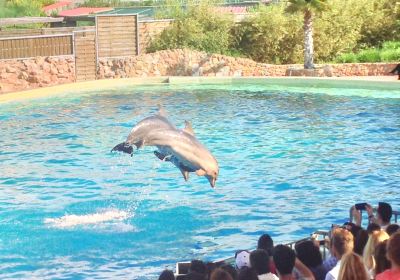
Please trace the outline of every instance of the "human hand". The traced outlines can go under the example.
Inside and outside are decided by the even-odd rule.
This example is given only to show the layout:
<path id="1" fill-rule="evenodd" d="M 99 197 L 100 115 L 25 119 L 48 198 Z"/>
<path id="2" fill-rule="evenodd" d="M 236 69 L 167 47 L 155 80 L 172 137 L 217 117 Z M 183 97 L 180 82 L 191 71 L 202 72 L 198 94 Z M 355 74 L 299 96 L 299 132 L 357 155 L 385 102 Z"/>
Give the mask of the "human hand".
<path id="1" fill-rule="evenodd" d="M 368 216 L 374 215 L 373 214 L 373 209 L 371 205 L 367 204 L 366 204 L 365 208 L 368 214 Z"/>
<path id="2" fill-rule="evenodd" d="M 354 205 L 351 210 L 352 217 L 354 218 L 354 223 L 359 226 L 361 225 L 361 221 L 362 217 L 361 215 L 361 211 L 357 210 Z"/>

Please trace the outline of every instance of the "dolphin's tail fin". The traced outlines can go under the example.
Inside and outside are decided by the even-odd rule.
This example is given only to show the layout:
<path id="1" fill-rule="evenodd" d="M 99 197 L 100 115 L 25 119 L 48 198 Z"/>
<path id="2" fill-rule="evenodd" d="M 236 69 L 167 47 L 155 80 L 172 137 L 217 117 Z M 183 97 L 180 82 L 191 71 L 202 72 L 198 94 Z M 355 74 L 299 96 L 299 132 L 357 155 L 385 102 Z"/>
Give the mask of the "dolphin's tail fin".
<path id="1" fill-rule="evenodd" d="M 122 142 L 124 143 L 121 143 L 115 146 L 111 151 L 111 152 L 116 151 L 118 151 L 126 153 L 131 155 L 132 157 L 133 153 L 133 147 L 127 143 L 126 142 Z"/>

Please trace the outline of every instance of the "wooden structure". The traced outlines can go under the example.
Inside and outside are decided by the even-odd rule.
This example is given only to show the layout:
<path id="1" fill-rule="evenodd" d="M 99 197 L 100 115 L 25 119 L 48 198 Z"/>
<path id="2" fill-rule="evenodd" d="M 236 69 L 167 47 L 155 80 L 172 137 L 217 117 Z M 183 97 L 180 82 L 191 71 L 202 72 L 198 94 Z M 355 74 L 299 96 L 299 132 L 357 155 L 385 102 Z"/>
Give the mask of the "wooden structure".
<path id="1" fill-rule="evenodd" d="M 19 18 L 0 18 L 0 28 L 4 26 L 22 25 L 26 24 L 47 23 L 53 24 L 63 22 L 65 18 L 60 17 L 54 18 L 56 17 L 21 17 Z"/>
<path id="2" fill-rule="evenodd" d="M 75 67 L 76 81 L 95 80 L 96 78 L 97 67 L 96 52 L 96 42 L 95 31 L 93 30 L 91 31 L 80 31 L 74 32 L 74 43 L 75 63 Z"/>
<path id="3" fill-rule="evenodd" d="M 138 20 L 138 16 L 136 15 L 100 15 L 96 16 L 96 26 L 97 48 L 97 57 L 102 58 L 117 57 L 134 56 L 139 54 L 139 41 Z"/>
<path id="4" fill-rule="evenodd" d="M 26 58 L 40 56 L 50 56 L 71 55 L 73 54 L 72 41 L 72 34 L 59 34 L 57 35 L 48 35 L 36 36 L 20 37 L 4 38 L 0 38 L 0 59 L 5 59 Z"/>
<path id="5" fill-rule="evenodd" d="M 75 72 L 77 81 L 90 80 L 96 80 L 97 65 L 99 58 L 111 58 L 135 56 L 144 52 L 150 41 L 170 24 L 172 20 L 159 20 L 143 21 L 139 22 L 137 14 L 105 14 L 96 16 L 96 26 L 78 27 L 59 27 L 55 28 L 0 30 L 0 64 L 2 59 L 23 59 L 41 56 L 45 57 L 52 56 L 62 56 L 67 55 L 74 56 L 75 60 Z"/>

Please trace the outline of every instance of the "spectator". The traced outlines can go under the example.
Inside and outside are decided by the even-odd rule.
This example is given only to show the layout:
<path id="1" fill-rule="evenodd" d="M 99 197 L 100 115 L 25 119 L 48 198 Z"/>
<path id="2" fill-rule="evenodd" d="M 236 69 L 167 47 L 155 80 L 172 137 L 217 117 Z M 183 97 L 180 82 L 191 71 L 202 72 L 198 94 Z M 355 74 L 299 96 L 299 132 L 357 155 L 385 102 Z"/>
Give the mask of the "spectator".
<path id="1" fill-rule="evenodd" d="M 386 256 L 387 250 L 386 251 L 388 240 L 386 240 L 377 245 L 375 249 L 374 258 L 376 262 L 375 271 L 375 275 L 376 275 L 383 272 L 387 269 L 390 269 L 391 267 L 390 261 L 388 260 Z"/>
<path id="2" fill-rule="evenodd" d="M 310 269 L 314 276 L 316 280 L 321 280 L 325 279 L 327 271 L 322 262 L 322 256 L 319 247 L 316 246 L 313 241 L 309 240 L 300 242 L 295 245 L 295 249 L 298 259 L 306 266 Z"/>
<path id="3" fill-rule="evenodd" d="M 376 231 L 380 231 L 381 229 L 380 225 L 379 225 L 375 223 L 370 223 L 367 227 L 367 231 L 369 235 Z"/>
<path id="4" fill-rule="evenodd" d="M 238 275 L 237 271 L 232 265 L 228 264 L 225 264 L 219 267 L 224 270 L 230 274 L 232 278 L 232 279 L 236 280 Z"/>
<path id="5" fill-rule="evenodd" d="M 338 274 L 340 269 L 342 256 L 353 251 L 354 245 L 354 239 L 352 234 L 348 230 L 341 228 L 337 228 L 332 231 L 332 237 L 331 242 L 332 250 L 331 248 L 332 253 L 338 260 L 336 266 L 330 270 L 327 274 L 325 278 L 327 280 L 334 280 L 338 279 Z"/>
<path id="6" fill-rule="evenodd" d="M 161 280 L 175 280 L 175 278 L 174 274 L 171 270 L 165 269 L 160 275 L 158 279 Z"/>
<path id="7" fill-rule="evenodd" d="M 247 267 L 246 266 L 239 270 L 238 276 L 238 280 L 258 280 L 258 276 L 256 272 L 253 268 Z"/>
<path id="8" fill-rule="evenodd" d="M 341 280 L 368 280 L 369 276 L 367 272 L 364 264 L 360 256 L 353 252 L 350 252 L 342 256 L 340 268 L 338 275 L 338 279 Z"/>
<path id="9" fill-rule="evenodd" d="M 202 279 L 203 280 L 206 278 L 207 270 L 206 264 L 203 261 L 199 260 L 192 260 L 190 265 L 189 272 L 186 276 L 185 279 L 192 280 L 198 280 Z"/>
<path id="10" fill-rule="evenodd" d="M 361 229 L 357 234 L 355 237 L 354 244 L 354 252 L 361 256 L 363 255 L 363 251 L 368 240 L 369 236 L 368 231 L 363 229 Z"/>
<path id="11" fill-rule="evenodd" d="M 388 234 L 390 236 L 396 232 L 399 231 L 400 227 L 398 224 L 389 224 L 391 225 L 387 226 L 386 231 Z"/>
<path id="12" fill-rule="evenodd" d="M 270 272 L 274 274 L 276 274 L 276 270 L 275 265 L 273 261 L 273 252 L 274 244 L 272 239 L 269 234 L 264 234 L 259 237 L 258 242 L 257 249 L 265 249 L 270 257 L 270 263 L 269 261 L 270 268 Z"/>
<path id="13" fill-rule="evenodd" d="M 396 232 L 396 233 L 392 235 L 388 241 L 387 250 L 387 257 L 391 264 L 391 269 L 386 269 L 383 273 L 377 274 L 376 279 L 377 280 L 396 280 L 400 279 L 400 232 Z"/>
<path id="14" fill-rule="evenodd" d="M 246 250 L 242 250 L 235 253 L 235 262 L 237 269 L 240 269 L 244 267 L 250 267 L 250 252 Z"/>
<path id="15" fill-rule="evenodd" d="M 226 271 L 220 268 L 216 268 L 212 273 L 210 279 L 211 280 L 233 280 L 233 279 L 230 274 Z"/>
<path id="16" fill-rule="evenodd" d="M 250 266 L 257 272 L 258 278 L 260 280 L 278 280 L 278 277 L 274 274 L 270 272 L 270 267 L 269 263 L 270 261 L 270 257 L 267 252 L 267 251 L 262 249 L 258 249 L 250 253 Z"/>
<path id="17" fill-rule="evenodd" d="M 274 249 L 274 253 L 273 257 L 276 267 L 278 274 L 280 280 L 290 280 L 294 279 L 293 274 L 293 269 L 296 268 L 303 278 L 306 278 L 310 280 L 315 280 L 315 279 L 312 273 L 301 261 L 297 259 L 295 253 L 292 249 L 287 246 L 283 245 L 277 245 Z"/>
<path id="18" fill-rule="evenodd" d="M 366 209 L 370 223 L 376 223 L 380 225 L 381 229 L 386 230 L 386 228 L 390 223 L 390 222 L 392 215 L 392 208 L 390 204 L 383 202 L 379 202 L 377 210 L 377 213 L 376 218 L 373 213 L 373 208 L 368 204 L 367 203 Z"/>
<path id="19" fill-rule="evenodd" d="M 363 254 L 363 260 L 368 270 L 368 271 L 372 278 L 375 274 L 375 271 L 374 273 L 376 263 L 374 257 L 375 249 L 377 245 L 385 240 L 389 239 L 389 238 L 388 234 L 384 231 L 375 231 L 370 235 L 367 243 L 364 249 Z"/>

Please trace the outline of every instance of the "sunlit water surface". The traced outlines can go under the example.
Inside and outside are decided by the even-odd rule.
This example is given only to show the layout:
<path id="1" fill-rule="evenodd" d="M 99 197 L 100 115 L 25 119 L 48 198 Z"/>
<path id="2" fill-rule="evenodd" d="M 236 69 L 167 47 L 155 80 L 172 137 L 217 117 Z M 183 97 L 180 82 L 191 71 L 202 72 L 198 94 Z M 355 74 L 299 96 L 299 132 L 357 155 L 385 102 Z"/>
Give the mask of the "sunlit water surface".
<path id="1" fill-rule="evenodd" d="M 327 229 L 331 224 L 345 221 L 350 204 L 362 201 L 373 203 L 386 200 L 399 210 L 400 162 L 400 98 L 377 98 L 394 92 L 366 90 L 356 90 L 361 96 L 352 96 L 352 89 L 314 89 L 311 94 L 306 88 L 291 89 L 244 85 L 210 85 L 206 86 L 153 86 L 86 92 L 0 105 L 0 278 L 49 279 L 154 279 L 164 267 L 174 268 L 175 262 L 197 258 L 209 260 L 232 256 L 236 249 L 254 247 L 260 234 L 269 232 L 277 243 L 307 236 L 312 230 Z M 135 123 L 156 111 L 157 104 L 162 104 L 175 124 L 182 128 L 185 120 L 192 121 L 197 138 L 207 146 L 219 161 L 220 171 L 216 189 L 211 189 L 206 179 L 193 174 L 186 183 L 180 173 L 171 163 L 158 161 L 151 146 L 136 152 L 133 156 L 110 153 L 111 148 L 124 140 Z"/>

